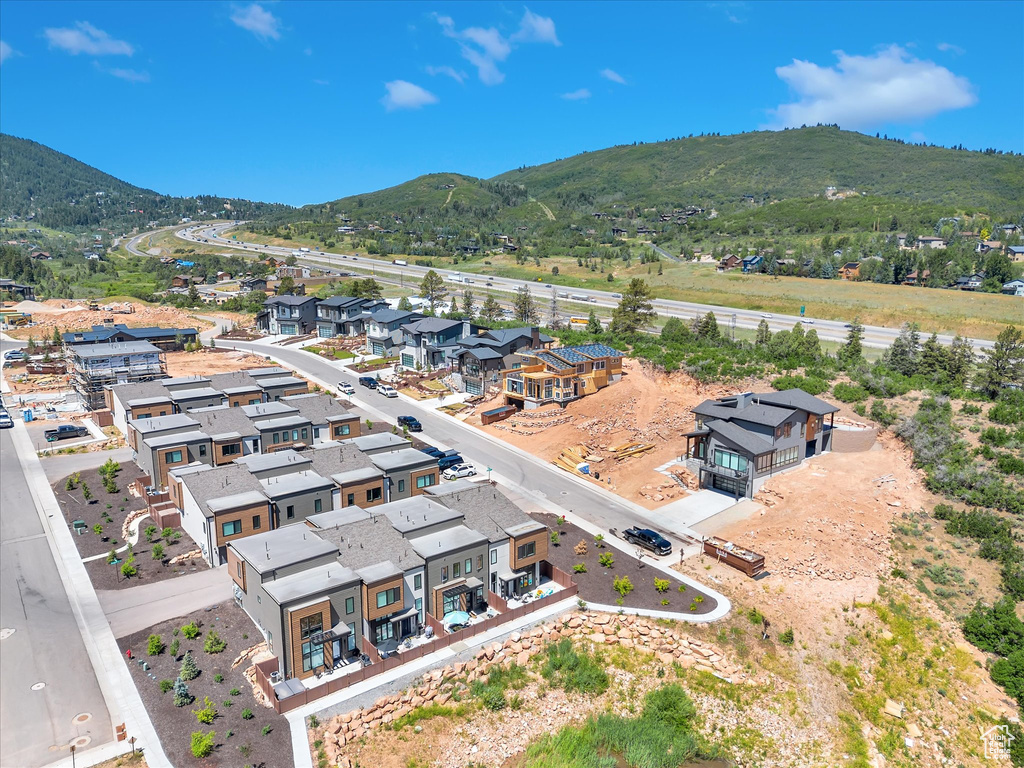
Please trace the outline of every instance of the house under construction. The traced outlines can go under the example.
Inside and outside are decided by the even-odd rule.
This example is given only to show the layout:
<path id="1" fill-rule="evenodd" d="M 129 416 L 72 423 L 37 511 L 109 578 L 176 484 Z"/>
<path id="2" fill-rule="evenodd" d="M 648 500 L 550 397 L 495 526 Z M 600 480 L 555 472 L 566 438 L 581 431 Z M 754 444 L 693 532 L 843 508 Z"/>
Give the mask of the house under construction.
<path id="1" fill-rule="evenodd" d="M 74 388 L 89 409 L 104 408 L 104 387 L 112 385 L 150 381 L 167 377 L 165 353 L 151 343 L 142 341 L 117 343 L 69 345 L 66 349 L 66 360 Z"/>

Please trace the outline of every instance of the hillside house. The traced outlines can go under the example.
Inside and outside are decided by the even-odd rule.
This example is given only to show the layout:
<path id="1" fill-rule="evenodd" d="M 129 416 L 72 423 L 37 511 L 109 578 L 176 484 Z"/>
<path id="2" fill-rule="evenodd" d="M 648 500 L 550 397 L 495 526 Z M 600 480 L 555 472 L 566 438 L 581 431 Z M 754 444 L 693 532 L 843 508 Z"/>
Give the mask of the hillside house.
<path id="1" fill-rule="evenodd" d="M 562 404 L 584 397 L 620 380 L 622 373 L 622 353 L 605 345 L 596 343 L 569 347 L 524 350 L 517 353 L 518 360 L 511 369 L 503 372 L 505 403 L 521 409 L 531 410 L 552 402 Z"/>
<path id="2" fill-rule="evenodd" d="M 1007 246 L 1007 254 L 1012 262 L 1020 262 L 1024 261 L 1024 245 L 1019 245 L 1015 246 Z"/>
<path id="3" fill-rule="evenodd" d="M 260 277 L 246 277 L 239 280 L 239 289 L 241 293 L 249 293 L 255 291 L 266 292 L 268 286 L 267 279 Z"/>
<path id="4" fill-rule="evenodd" d="M 130 328 L 123 324 L 93 325 L 91 331 L 64 332 L 61 336 L 64 345 L 98 344 L 105 343 L 121 343 L 133 341 L 143 341 L 148 342 L 161 349 L 167 351 L 183 349 L 184 345 L 196 342 L 199 332 L 194 328 L 170 328 L 154 327 Z"/>
<path id="5" fill-rule="evenodd" d="M 1020 279 L 1016 279 L 1002 285 L 1001 290 L 1002 294 L 1017 296 L 1024 296 L 1024 280 Z"/>
<path id="6" fill-rule="evenodd" d="M 930 271 L 926 269 L 921 271 L 915 270 L 907 274 L 902 284 L 905 285 L 924 285 L 930 276 Z"/>
<path id="7" fill-rule="evenodd" d="M 981 288 L 984 282 L 985 276 L 984 272 L 979 272 L 969 275 L 962 276 L 956 280 L 954 287 L 961 290 L 968 290 L 972 291 Z"/>
<path id="8" fill-rule="evenodd" d="M 860 274 L 860 263 L 852 260 L 851 262 L 847 262 L 840 268 L 839 273 L 840 278 L 844 280 L 853 280 L 858 278 Z"/>
<path id="9" fill-rule="evenodd" d="M 742 263 L 742 259 L 736 255 L 729 254 L 720 259 L 718 267 L 719 271 L 728 271 L 740 267 Z"/>
<path id="10" fill-rule="evenodd" d="M 88 408 L 95 409 L 104 407 L 105 401 L 104 388 L 111 385 L 151 381 L 167 377 L 166 362 L 163 351 L 149 342 L 141 341 L 131 341 L 122 343 L 104 343 L 71 345 L 66 348 L 65 357 L 73 387 Z"/>
<path id="11" fill-rule="evenodd" d="M 450 363 L 449 355 L 455 352 L 459 347 L 458 343 L 464 338 L 475 335 L 480 331 L 480 327 L 465 320 L 450 320 L 433 317 L 427 317 L 420 320 L 401 326 L 404 337 L 404 343 L 400 350 L 400 365 L 404 367 L 430 370 L 445 366 Z"/>
<path id="12" fill-rule="evenodd" d="M 347 337 L 359 336 L 365 333 L 368 320 L 373 312 L 387 308 L 387 304 L 384 300 L 342 296 L 335 296 L 318 302 L 316 309 L 316 323 L 318 336 L 322 338 Z"/>
<path id="13" fill-rule="evenodd" d="M 742 271 L 745 273 L 760 272 L 764 259 L 761 255 L 746 256 L 742 261 Z"/>
<path id="14" fill-rule="evenodd" d="M 947 247 L 947 241 L 941 237 L 927 236 L 917 238 L 916 246 L 918 250 L 943 249 Z"/>
<path id="15" fill-rule="evenodd" d="M 318 299 L 313 296 L 282 295 L 267 298 L 264 304 L 264 309 L 256 315 L 256 325 L 258 329 L 272 335 L 303 335 L 311 333 L 316 329 L 316 308 Z"/>
<path id="16" fill-rule="evenodd" d="M 457 349 L 448 353 L 448 357 L 453 360 L 452 386 L 457 391 L 475 395 L 484 394 L 487 387 L 499 385 L 502 371 L 511 368 L 517 362 L 516 353 L 523 349 L 543 349 L 555 341 L 535 327 L 522 327 L 511 329 L 491 330 L 461 338 Z"/>
<path id="17" fill-rule="evenodd" d="M 417 312 L 393 309 L 388 308 L 374 311 L 367 320 L 366 329 L 367 344 L 372 354 L 387 357 L 395 356 L 404 344 L 404 333 L 401 326 L 423 319 L 424 315 Z"/>
<path id="18" fill-rule="evenodd" d="M 10 279 L 0 279 L 0 293 L 4 293 L 9 294 L 15 301 L 35 301 L 34 287 L 29 285 L 20 284 Z"/>
<path id="19" fill-rule="evenodd" d="M 994 250 L 1002 251 L 1005 244 L 998 240 L 985 240 L 977 242 L 975 249 L 976 252 L 982 255 L 986 255 Z"/>

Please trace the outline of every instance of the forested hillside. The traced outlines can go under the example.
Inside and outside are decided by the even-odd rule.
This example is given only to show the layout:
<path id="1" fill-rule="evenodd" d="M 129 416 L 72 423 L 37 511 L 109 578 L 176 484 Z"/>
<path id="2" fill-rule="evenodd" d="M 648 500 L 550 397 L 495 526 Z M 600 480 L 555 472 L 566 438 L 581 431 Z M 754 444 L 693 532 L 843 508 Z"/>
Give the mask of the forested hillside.
<path id="1" fill-rule="evenodd" d="M 285 210 L 287 206 L 205 195 L 191 198 L 171 197 L 130 184 L 38 143 L 0 133 L 0 218 L 18 217 L 57 230 L 74 231 L 100 226 L 122 230 L 145 226 L 153 220 L 161 224 L 175 223 L 183 217 L 216 216 L 224 218 L 254 218 Z"/>

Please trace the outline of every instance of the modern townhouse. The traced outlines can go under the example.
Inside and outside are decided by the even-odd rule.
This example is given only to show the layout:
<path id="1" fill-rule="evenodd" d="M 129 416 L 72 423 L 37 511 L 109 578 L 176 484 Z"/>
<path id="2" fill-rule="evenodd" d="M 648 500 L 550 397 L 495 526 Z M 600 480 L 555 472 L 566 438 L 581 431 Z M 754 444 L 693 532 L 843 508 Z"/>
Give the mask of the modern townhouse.
<path id="1" fill-rule="evenodd" d="M 393 309 L 379 309 L 371 314 L 366 324 L 366 336 L 367 346 L 372 354 L 387 357 L 395 355 L 404 342 L 403 326 L 425 318 L 421 313 Z"/>
<path id="2" fill-rule="evenodd" d="M 335 296 L 318 302 L 316 306 L 316 327 L 317 335 L 322 338 L 347 337 L 360 336 L 366 332 L 366 325 L 372 313 L 387 308 L 387 304 L 384 300 L 342 296 Z"/>
<path id="3" fill-rule="evenodd" d="M 320 445 L 316 450 L 306 453 L 311 463 L 311 468 L 322 476 L 331 478 L 335 485 L 332 500 L 331 509 L 342 509 L 355 506 L 369 508 L 385 503 L 388 499 L 389 478 L 384 471 L 374 463 L 373 457 L 369 456 L 350 443 Z"/>
<path id="4" fill-rule="evenodd" d="M 691 410 L 696 419 L 695 428 L 683 435 L 686 439 L 685 459 L 690 469 L 698 476 L 700 487 L 716 489 L 737 497 L 752 496 L 766 479 L 777 472 L 800 464 L 806 459 L 831 449 L 834 414 L 840 409 L 799 389 L 791 389 L 780 392 L 749 393 L 703 402 Z"/>
<path id="5" fill-rule="evenodd" d="M 437 485 L 440 481 L 440 471 L 438 467 L 438 459 L 414 448 L 404 448 L 370 455 L 371 462 L 387 476 L 386 498 L 389 502 L 423 494 L 427 489 Z"/>
<path id="6" fill-rule="evenodd" d="M 518 359 L 511 369 L 504 372 L 504 391 L 506 404 L 517 408 L 530 410 L 552 402 L 563 405 L 568 402 L 595 393 L 601 389 L 620 380 L 622 373 L 622 353 L 605 345 L 595 344 L 537 350 L 524 350 L 518 353 Z"/>
<path id="7" fill-rule="evenodd" d="M 152 381 L 167 378 L 166 361 L 163 351 L 149 342 L 137 341 L 119 343 L 105 343 L 70 345 L 66 350 L 65 357 L 73 388 L 89 409 L 102 408 L 105 402 L 105 387 L 113 385 Z"/>
<path id="8" fill-rule="evenodd" d="M 282 295 L 267 298 L 261 311 L 256 316 L 256 325 L 259 330 L 272 335 L 304 335 L 316 331 L 316 307 L 318 300 L 315 296 Z"/>
<path id="9" fill-rule="evenodd" d="M 313 444 L 317 444 L 323 441 L 344 439 L 360 436 L 361 423 L 357 414 L 339 409 L 339 402 L 327 394 L 308 393 L 282 397 L 279 402 L 295 408 L 298 414 L 307 419 L 311 423 Z"/>
<path id="10" fill-rule="evenodd" d="M 501 372 L 512 367 L 518 362 L 516 355 L 521 349 L 546 349 L 555 341 L 534 326 L 510 329 L 490 330 L 462 339 L 450 356 L 454 360 L 452 382 L 455 390 L 475 395 L 483 394 L 488 387 L 501 384 Z"/>
<path id="11" fill-rule="evenodd" d="M 478 333 L 481 327 L 465 320 L 451 320 L 434 317 L 428 317 L 400 326 L 405 338 L 399 353 L 399 362 L 402 367 L 431 370 L 450 364 L 450 355 L 459 349 L 459 342 Z"/>

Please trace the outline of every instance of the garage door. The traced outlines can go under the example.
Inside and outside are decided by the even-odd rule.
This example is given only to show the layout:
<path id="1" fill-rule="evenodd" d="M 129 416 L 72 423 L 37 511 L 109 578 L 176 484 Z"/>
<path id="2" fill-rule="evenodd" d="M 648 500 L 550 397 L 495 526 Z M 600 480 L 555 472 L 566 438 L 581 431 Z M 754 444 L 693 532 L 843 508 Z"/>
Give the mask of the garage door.
<path id="1" fill-rule="evenodd" d="M 726 492 L 736 496 L 740 496 L 745 495 L 746 486 L 745 479 L 727 477 L 716 474 L 712 476 L 712 488 Z"/>

